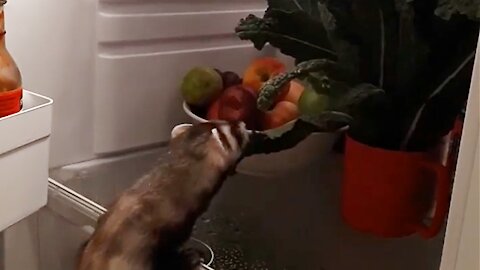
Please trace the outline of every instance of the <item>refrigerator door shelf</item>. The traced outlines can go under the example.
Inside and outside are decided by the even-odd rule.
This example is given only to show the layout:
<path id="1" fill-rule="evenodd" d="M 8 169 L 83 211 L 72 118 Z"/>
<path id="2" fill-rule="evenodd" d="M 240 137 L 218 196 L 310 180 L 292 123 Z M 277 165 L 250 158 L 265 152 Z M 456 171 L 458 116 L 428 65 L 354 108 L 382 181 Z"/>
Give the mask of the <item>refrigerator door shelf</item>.
<path id="1" fill-rule="evenodd" d="M 46 204 L 47 200 L 49 149 L 49 136 L 51 132 L 52 106 L 53 101 L 49 98 L 24 90 L 23 99 L 23 109 L 19 112 L 0 119 L 0 225 L 0 232 L 34 212 Z"/>

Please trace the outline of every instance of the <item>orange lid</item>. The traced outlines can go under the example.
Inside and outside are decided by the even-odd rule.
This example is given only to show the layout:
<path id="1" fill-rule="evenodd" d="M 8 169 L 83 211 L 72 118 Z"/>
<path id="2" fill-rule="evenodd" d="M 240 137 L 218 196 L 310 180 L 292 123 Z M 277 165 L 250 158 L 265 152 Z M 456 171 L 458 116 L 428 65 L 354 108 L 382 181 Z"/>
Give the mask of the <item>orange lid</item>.
<path id="1" fill-rule="evenodd" d="M 19 88 L 14 90 L 1 93 L 0 94 L 0 117 L 3 117 L 20 111 L 21 109 L 21 104 L 23 89 Z"/>

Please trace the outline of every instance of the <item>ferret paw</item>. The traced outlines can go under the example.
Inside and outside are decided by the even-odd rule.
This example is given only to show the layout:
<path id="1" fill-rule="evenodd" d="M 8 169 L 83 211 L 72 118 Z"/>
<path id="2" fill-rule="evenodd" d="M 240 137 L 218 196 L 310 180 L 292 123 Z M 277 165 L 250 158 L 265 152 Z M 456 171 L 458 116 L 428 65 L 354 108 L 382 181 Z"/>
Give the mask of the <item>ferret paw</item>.
<path id="1" fill-rule="evenodd" d="M 182 266 L 181 270 L 193 270 L 202 269 L 200 264 L 204 262 L 203 255 L 200 251 L 194 249 L 188 248 L 186 248 L 179 251 L 182 258 Z"/>

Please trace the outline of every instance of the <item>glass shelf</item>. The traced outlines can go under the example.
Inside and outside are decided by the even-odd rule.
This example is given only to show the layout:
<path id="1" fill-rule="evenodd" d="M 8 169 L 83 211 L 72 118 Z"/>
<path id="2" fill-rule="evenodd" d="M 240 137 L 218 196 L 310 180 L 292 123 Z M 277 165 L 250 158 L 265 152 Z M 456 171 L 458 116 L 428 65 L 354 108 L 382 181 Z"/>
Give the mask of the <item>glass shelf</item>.
<path id="1" fill-rule="evenodd" d="M 342 167 L 341 157 L 333 154 L 330 159 L 309 168 L 273 179 L 260 178 L 242 175 L 237 175 L 228 179 L 206 213 L 197 222 L 192 236 L 208 244 L 213 250 L 215 258 L 211 266 L 215 270 L 268 269 L 314 269 L 337 270 L 363 269 L 367 270 L 401 270 L 405 269 L 420 270 L 438 270 L 442 251 L 443 233 L 435 239 L 426 242 L 415 236 L 393 240 L 378 239 L 353 231 L 342 222 L 339 212 L 340 183 Z M 166 152 L 165 147 L 75 164 L 51 170 L 49 209 L 51 217 L 44 218 L 44 237 L 48 237 L 48 231 L 56 230 L 53 224 L 60 219 L 70 227 L 63 233 L 72 235 L 63 239 L 50 237 L 45 243 L 50 246 L 47 251 L 66 258 L 73 258 L 73 253 L 93 230 L 96 218 L 115 197 L 162 159 Z M 67 259 L 61 269 L 52 265 L 48 266 L 50 270 L 70 270 Z M 52 244 L 51 241 L 62 241 L 62 244 Z M 55 226 L 68 226 L 59 223 Z"/>

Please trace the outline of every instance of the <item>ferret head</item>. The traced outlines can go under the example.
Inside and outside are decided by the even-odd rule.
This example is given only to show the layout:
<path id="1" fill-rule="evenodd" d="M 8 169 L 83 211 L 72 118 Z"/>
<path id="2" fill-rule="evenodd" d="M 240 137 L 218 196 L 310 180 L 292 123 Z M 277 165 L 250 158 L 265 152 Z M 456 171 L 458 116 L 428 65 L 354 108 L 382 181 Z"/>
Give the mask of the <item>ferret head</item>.
<path id="1" fill-rule="evenodd" d="M 249 137 L 244 122 L 238 122 L 234 123 L 230 122 L 217 121 L 219 122 L 209 122 L 192 125 L 188 124 L 178 125 L 172 130 L 171 151 L 172 155 L 179 155 L 182 157 L 188 157 L 200 161 L 207 161 L 222 170 L 224 170 L 236 164 L 249 141 Z"/>

